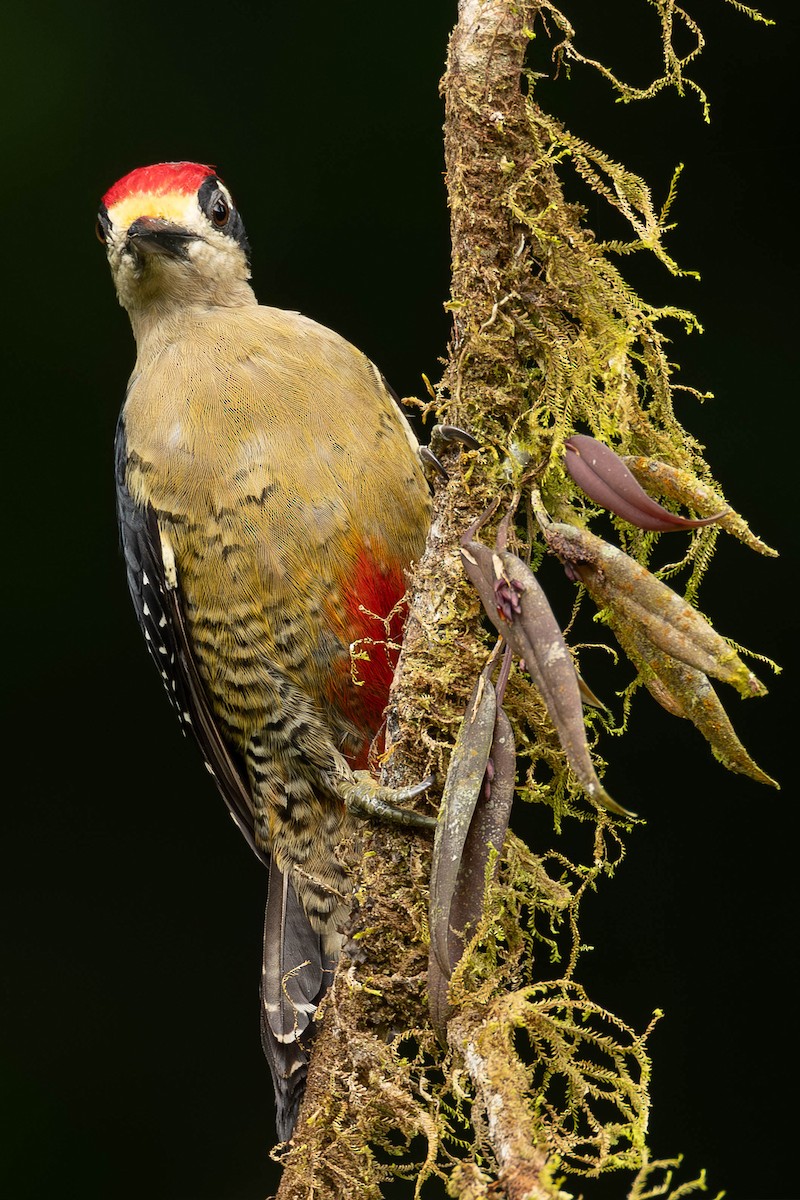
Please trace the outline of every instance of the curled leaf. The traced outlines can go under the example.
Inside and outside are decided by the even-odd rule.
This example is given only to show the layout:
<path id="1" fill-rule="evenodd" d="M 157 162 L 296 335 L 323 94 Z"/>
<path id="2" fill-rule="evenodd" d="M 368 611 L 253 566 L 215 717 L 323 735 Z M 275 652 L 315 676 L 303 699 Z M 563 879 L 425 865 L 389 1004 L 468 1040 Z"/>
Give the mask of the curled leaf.
<path id="1" fill-rule="evenodd" d="M 716 759 L 729 770 L 743 774 L 759 782 L 776 787 L 780 786 L 756 764 L 740 741 L 720 701 L 705 674 L 667 655 L 652 644 L 642 630 L 621 624 L 611 619 L 611 626 L 619 642 L 638 670 L 645 685 L 659 704 L 672 714 L 691 721 L 708 742 Z"/>
<path id="2" fill-rule="evenodd" d="M 607 711 L 607 707 L 595 694 L 585 681 L 579 671 L 576 670 L 579 688 L 583 705 L 586 707 L 596 708 L 600 710 Z"/>
<path id="3" fill-rule="evenodd" d="M 666 509 L 645 492 L 624 461 L 609 447 L 591 436 L 576 434 L 566 440 L 564 465 L 571 477 L 591 500 L 642 529 L 656 531 L 675 531 L 698 528 L 720 520 L 727 513 L 727 509 L 710 516 L 694 519 L 683 517 Z"/>
<path id="4" fill-rule="evenodd" d="M 448 980 L 461 958 L 471 930 L 476 927 L 482 913 L 487 867 L 491 849 L 502 850 L 514 797 L 516 754 L 511 725 L 503 709 L 496 709 L 495 691 L 485 671 L 477 682 L 460 729 L 449 768 L 434 842 L 429 909 L 430 948 L 428 976 L 429 1001 L 434 1028 L 443 1036 L 449 1009 L 447 998 Z"/>
<path id="5" fill-rule="evenodd" d="M 640 483 L 701 513 L 712 512 L 720 507 L 723 501 L 720 495 L 690 472 L 644 456 L 626 456 L 623 460 Z M 730 509 L 718 518 L 719 526 L 755 551 L 768 556 L 777 557 L 777 552 L 752 533 L 746 521 L 737 513 Z"/>
<path id="6" fill-rule="evenodd" d="M 600 607 L 606 607 L 614 619 L 640 628 L 656 647 L 687 665 L 732 685 L 745 697 L 765 694 L 766 688 L 749 669 L 734 650 L 691 605 L 622 551 L 583 529 L 570 525 L 550 522 L 543 526 L 544 536 L 552 551 L 565 563 L 572 575 L 583 583 Z"/>
<path id="7" fill-rule="evenodd" d="M 450 959 L 453 969 L 462 956 L 465 943 L 479 921 L 482 911 L 487 866 L 491 849 L 501 850 L 508 826 L 514 794 L 516 773 L 516 746 L 510 722 L 504 710 L 497 708 L 492 743 L 483 782 L 464 844 L 461 861 L 451 903 L 449 921 L 449 939 Z"/>
<path id="8" fill-rule="evenodd" d="M 429 923 L 432 954 L 445 978 L 449 978 L 452 968 L 450 941 L 450 915 L 464 848 L 477 803 L 483 787 L 495 729 L 496 700 L 494 687 L 485 670 L 478 678 L 457 736 L 449 766 L 434 839 L 429 906 Z"/>
<path id="9" fill-rule="evenodd" d="M 544 702 L 570 767 L 588 796 L 619 815 L 633 816 L 608 795 L 596 775 L 587 744 L 582 702 L 577 673 L 557 621 L 542 590 L 530 569 L 516 556 L 507 551 L 494 552 L 479 542 L 465 541 L 461 550 L 465 571 L 476 588 L 489 618 L 524 664 Z"/>
<path id="10" fill-rule="evenodd" d="M 428 963 L 427 984 L 428 1002 L 432 1025 L 443 1044 L 447 1043 L 447 1023 L 450 1013 L 450 1007 L 448 999 L 449 980 L 443 973 L 431 948 Z"/>

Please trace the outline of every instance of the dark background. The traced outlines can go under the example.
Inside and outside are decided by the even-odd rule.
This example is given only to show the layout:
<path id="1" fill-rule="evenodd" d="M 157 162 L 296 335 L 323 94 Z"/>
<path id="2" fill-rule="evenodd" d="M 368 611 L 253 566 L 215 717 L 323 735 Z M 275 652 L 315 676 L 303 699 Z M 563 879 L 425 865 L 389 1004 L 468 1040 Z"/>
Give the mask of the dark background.
<path id="1" fill-rule="evenodd" d="M 93 225 L 99 194 L 133 166 L 175 157 L 214 162 L 239 198 L 253 246 L 256 290 L 263 301 L 305 312 L 342 332 L 372 356 L 403 394 L 420 393 L 422 371 L 436 379 L 447 336 L 448 242 L 437 88 L 455 3 L 165 3 L 120 7 L 89 0 L 80 5 L 30 4 L 5 11 L 4 472 L 6 778 L 3 839 L 0 1193 L 16 1200 L 79 1196 L 83 1200 L 258 1200 L 273 1188 L 271 1091 L 258 1040 L 257 991 L 264 882 L 254 859 L 235 833 L 192 746 L 181 737 L 134 626 L 117 552 L 111 480 L 112 429 L 134 352 L 126 318 L 117 306 Z M 769 561 L 724 538 L 700 598 L 721 631 L 785 664 L 767 699 L 744 704 L 726 688 L 724 700 L 753 757 L 784 784 L 779 793 L 723 771 L 694 730 L 640 697 L 626 738 L 605 743 L 612 793 L 647 817 L 618 873 L 586 906 L 583 978 L 594 997 L 640 1028 L 657 1005 L 667 1011 L 654 1036 L 652 1147 L 661 1156 L 684 1152 L 688 1178 L 704 1167 L 733 1200 L 787 1200 L 797 1196 L 795 1091 L 795 789 L 793 536 L 794 326 L 796 203 L 788 166 L 794 139 L 791 0 L 765 0 L 779 27 L 755 26 L 718 0 L 690 0 L 709 42 L 695 73 L 713 101 L 712 124 L 704 125 L 696 99 L 664 94 L 651 104 L 621 106 L 585 68 L 541 89 L 541 98 L 576 131 L 643 172 L 662 198 L 676 161 L 686 162 L 670 248 L 703 282 L 673 280 L 658 265 L 629 264 L 648 298 L 693 307 L 706 327 L 703 338 L 672 327 L 681 380 L 716 394 L 711 402 L 678 399 L 678 418 L 703 441 L 731 500 L 784 557 Z M 567 5 L 587 50 L 642 83 L 656 61 L 656 13 L 642 0 Z M 585 1187 L 587 1197 L 623 1196 L 628 1187 L 619 1179 Z"/>

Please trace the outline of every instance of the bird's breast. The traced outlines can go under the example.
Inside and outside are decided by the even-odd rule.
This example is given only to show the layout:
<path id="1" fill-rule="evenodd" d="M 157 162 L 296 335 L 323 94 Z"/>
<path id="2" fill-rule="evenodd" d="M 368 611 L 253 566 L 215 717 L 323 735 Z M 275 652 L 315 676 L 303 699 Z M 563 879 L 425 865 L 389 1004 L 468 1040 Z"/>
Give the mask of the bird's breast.
<path id="1" fill-rule="evenodd" d="M 339 339 L 325 345 L 319 372 L 309 363 L 248 357 L 239 362 L 220 336 L 217 355 L 197 354 L 189 342 L 171 344 L 137 372 L 123 411 L 128 449 L 127 483 L 136 501 L 153 506 L 173 545 L 183 603 L 198 663 L 215 707 L 231 730 L 257 727 L 258 714 L 281 702 L 283 681 L 289 680 L 330 724 L 335 742 L 349 752 L 379 727 L 393 671 L 402 626 L 407 567 L 422 553 L 429 516 L 429 495 L 405 424 L 359 354 Z M 329 355 L 343 355 L 340 372 Z"/>

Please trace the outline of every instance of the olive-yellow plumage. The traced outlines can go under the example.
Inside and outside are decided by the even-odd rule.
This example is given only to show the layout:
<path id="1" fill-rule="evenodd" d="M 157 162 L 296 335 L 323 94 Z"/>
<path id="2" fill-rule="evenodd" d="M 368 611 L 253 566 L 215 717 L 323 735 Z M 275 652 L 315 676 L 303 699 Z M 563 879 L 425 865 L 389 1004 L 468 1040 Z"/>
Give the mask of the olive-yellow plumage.
<path id="1" fill-rule="evenodd" d="M 359 351 L 333 332 L 297 314 L 258 305 L 248 283 L 248 241 L 230 195 L 211 168 L 180 162 L 135 170 L 107 192 L 98 220 L 120 300 L 130 314 L 138 354 L 120 420 L 116 454 L 120 522 L 132 596 L 147 640 L 185 723 L 191 726 L 237 822 L 260 857 L 273 863 L 265 929 L 264 1040 L 277 1088 L 280 1136 L 288 1136 L 296 1114 L 307 1062 L 302 1040 L 327 981 L 347 900 L 347 875 L 336 854 L 349 806 L 392 798 L 364 774 L 356 774 L 380 728 L 393 667 L 407 569 L 422 551 L 429 518 L 429 496 L 415 438 L 379 373 Z"/>

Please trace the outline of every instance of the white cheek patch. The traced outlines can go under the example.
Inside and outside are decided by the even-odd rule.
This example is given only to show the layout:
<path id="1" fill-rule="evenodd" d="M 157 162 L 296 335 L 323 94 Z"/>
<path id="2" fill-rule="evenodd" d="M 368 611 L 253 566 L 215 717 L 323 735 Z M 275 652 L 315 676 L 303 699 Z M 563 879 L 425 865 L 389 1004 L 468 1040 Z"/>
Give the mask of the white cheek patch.
<path id="1" fill-rule="evenodd" d="M 216 275 L 220 275 L 225 271 L 226 265 L 231 263 L 231 252 L 228 244 L 217 244 L 219 238 L 212 231 L 207 237 L 189 244 L 188 249 L 189 260 L 200 273 L 210 278 Z"/>

